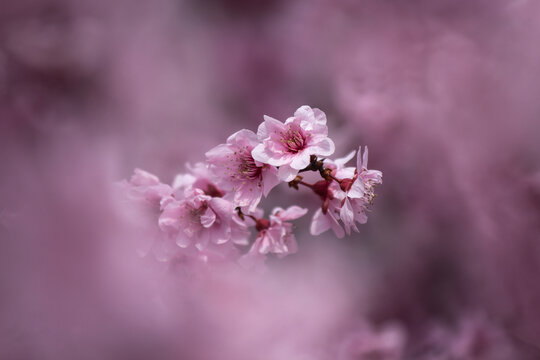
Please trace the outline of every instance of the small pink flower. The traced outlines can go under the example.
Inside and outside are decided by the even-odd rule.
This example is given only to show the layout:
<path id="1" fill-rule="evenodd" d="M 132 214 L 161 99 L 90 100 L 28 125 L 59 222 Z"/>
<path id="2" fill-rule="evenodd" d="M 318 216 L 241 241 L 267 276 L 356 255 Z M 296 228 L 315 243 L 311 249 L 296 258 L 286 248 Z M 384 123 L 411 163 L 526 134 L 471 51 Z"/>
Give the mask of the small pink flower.
<path id="1" fill-rule="evenodd" d="M 171 201 L 165 207 L 159 219 L 159 227 L 170 236 L 176 238 L 176 243 L 183 248 L 193 246 L 202 251 L 211 243 L 218 244 L 223 244 L 229 241 L 240 244 L 246 244 L 249 233 L 246 226 L 238 217 L 231 202 L 219 197 L 211 197 L 202 190 L 197 188 L 187 188 L 184 194 L 184 199 Z"/>
<path id="2" fill-rule="evenodd" d="M 247 256 L 258 256 L 270 253 L 276 254 L 280 257 L 297 252 L 297 247 L 296 240 L 292 230 L 293 225 L 287 221 L 296 219 L 301 217 L 307 213 L 307 209 L 301 208 L 297 206 L 292 206 L 285 210 L 279 207 L 274 209 L 268 220 L 264 219 L 259 219 L 256 224 L 256 228 L 259 232 L 255 241 Z"/>
<path id="3" fill-rule="evenodd" d="M 265 121 L 259 126 L 257 134 L 260 144 L 253 149 L 252 156 L 256 161 L 278 167 L 280 180 L 288 181 L 293 180 L 300 170 L 310 165 L 310 155 L 323 156 L 329 156 L 334 152 L 335 146 L 333 142 L 327 135 L 326 116 L 321 110 L 307 106 L 302 106 L 295 112 L 294 116 L 289 118 L 283 123 L 268 116 L 264 117 Z"/>
<path id="4" fill-rule="evenodd" d="M 334 183 L 330 186 L 335 198 L 341 201 L 339 216 L 345 228 L 346 233 L 350 235 L 351 229 L 357 232 L 359 231 L 355 223 L 358 222 L 362 224 L 367 223 L 367 217 L 366 212 L 369 205 L 371 205 L 375 195 L 374 190 L 375 186 L 382 183 L 382 173 L 377 170 L 367 170 L 368 154 L 367 146 L 363 154 L 360 147 L 357 154 L 357 169 L 348 167 L 337 170 L 335 176 L 342 181 L 340 184 Z"/>
<path id="5" fill-rule="evenodd" d="M 318 235 L 330 229 L 332 229 L 335 234 L 338 238 L 342 238 L 344 235 L 344 231 L 338 221 L 339 217 L 340 201 L 335 198 L 333 190 L 331 188 L 331 183 L 326 180 L 322 180 L 317 182 L 312 186 L 312 190 L 318 195 L 319 195 L 322 201 L 322 206 L 315 213 L 311 224 L 310 231 L 312 235 Z"/>
<path id="6" fill-rule="evenodd" d="M 158 177 L 148 172 L 137 168 L 129 181 L 125 181 L 121 184 L 127 191 L 128 198 L 138 201 L 143 201 L 154 207 L 159 208 L 161 203 L 166 199 L 170 197 L 173 191 L 173 189 L 169 185 L 161 183 Z"/>
<path id="7" fill-rule="evenodd" d="M 276 186 L 280 181 L 277 175 L 277 168 L 254 160 L 251 153 L 255 146 L 259 144 L 256 134 L 249 130 L 244 129 L 235 133 L 228 138 L 226 144 L 222 144 L 217 146 L 206 153 L 207 161 L 212 171 L 218 178 L 219 184 L 226 190 L 230 191 L 230 195 L 235 206 L 246 207 L 249 213 L 253 212 L 260 201 L 263 194 L 266 197 L 272 188 Z"/>
<path id="8" fill-rule="evenodd" d="M 145 256 L 152 253 L 158 261 L 168 261 L 175 257 L 179 252 L 180 248 L 172 241 L 166 237 L 157 225 L 157 220 L 162 210 L 168 202 L 174 200 L 173 190 L 171 186 L 161 183 L 157 176 L 140 169 L 135 169 L 134 174 L 129 181 L 123 181 L 121 185 L 127 192 L 127 198 L 143 206 L 141 207 L 129 205 L 130 206 L 127 212 L 128 216 L 134 216 L 133 220 L 141 240 L 137 246 L 137 250 L 140 256 Z"/>
<path id="9" fill-rule="evenodd" d="M 316 211 L 311 222 L 310 233 L 313 235 L 319 235 L 331 229 L 338 238 L 344 237 L 345 233 L 339 222 L 341 206 L 340 201 L 334 197 L 334 192 L 332 183 L 324 181 L 319 181 L 315 186 L 314 191 L 320 196 L 323 203 L 321 208 Z M 355 156 L 356 152 L 353 150 L 344 157 L 333 160 L 329 159 L 325 159 L 324 162 L 325 168 L 332 169 L 332 175 L 336 176 L 337 172 L 341 171 L 346 168 L 345 165 Z M 327 185 L 324 187 L 320 186 L 322 185 Z"/>

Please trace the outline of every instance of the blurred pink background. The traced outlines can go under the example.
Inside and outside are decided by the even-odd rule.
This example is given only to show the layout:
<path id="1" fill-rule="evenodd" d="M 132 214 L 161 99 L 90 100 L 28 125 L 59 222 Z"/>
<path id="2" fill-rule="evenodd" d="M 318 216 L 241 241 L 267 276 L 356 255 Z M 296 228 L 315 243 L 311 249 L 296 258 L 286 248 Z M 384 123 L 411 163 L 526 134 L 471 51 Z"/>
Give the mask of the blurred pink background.
<path id="1" fill-rule="evenodd" d="M 310 1 L 260 0 L 113 0 L 3 0 L 0 11 L 0 359 L 269 359 L 540 359 L 540 53 L 540 3 L 532 0 L 314 0 Z M 282 120 L 304 103 L 327 112 L 330 133 L 340 157 L 362 144 L 370 147 L 370 166 L 385 173 L 369 220 L 360 233 L 338 240 L 330 232 L 317 237 L 309 235 L 309 217 L 297 222 L 298 254 L 270 261 L 266 272 L 247 273 L 235 268 L 199 269 L 188 272 L 137 254 L 143 236 L 117 203 L 113 185 L 140 166 L 169 183 L 189 162 L 204 161 L 204 153 L 241 128 L 256 129 L 264 113 Z M 318 201 L 281 184 L 264 206 L 300 204 L 314 210 Z"/>

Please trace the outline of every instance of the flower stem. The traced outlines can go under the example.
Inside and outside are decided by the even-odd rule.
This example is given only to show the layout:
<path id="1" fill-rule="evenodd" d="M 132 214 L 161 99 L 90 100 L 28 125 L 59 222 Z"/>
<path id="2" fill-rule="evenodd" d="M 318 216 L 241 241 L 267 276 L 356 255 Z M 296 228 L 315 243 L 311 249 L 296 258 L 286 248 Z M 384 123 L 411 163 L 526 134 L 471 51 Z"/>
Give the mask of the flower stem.
<path id="1" fill-rule="evenodd" d="M 313 189 L 313 184 L 310 184 L 303 181 L 299 181 L 296 183 L 303 185 L 312 189 Z"/>
<path id="2" fill-rule="evenodd" d="M 332 175 L 332 170 L 324 167 L 324 158 L 323 160 L 319 160 L 315 155 L 311 155 L 310 159 L 310 163 L 306 168 L 299 170 L 299 173 L 309 171 L 318 171 L 323 179 L 327 180 L 328 181 L 335 181 L 339 183 L 342 181 L 336 178 Z"/>

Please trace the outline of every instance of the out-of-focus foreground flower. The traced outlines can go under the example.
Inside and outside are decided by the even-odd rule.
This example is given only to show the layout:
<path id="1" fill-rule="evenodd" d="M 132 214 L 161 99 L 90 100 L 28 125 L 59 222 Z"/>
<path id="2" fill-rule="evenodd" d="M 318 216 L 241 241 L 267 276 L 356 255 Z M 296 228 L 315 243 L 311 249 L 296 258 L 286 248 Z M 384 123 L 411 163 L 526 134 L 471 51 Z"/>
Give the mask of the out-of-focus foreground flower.
<path id="1" fill-rule="evenodd" d="M 540 3 L 530 0 L 412 0 L 216 1 L 180 0 L 127 1 L 4 0 L 0 6 L 0 359 L 264 359 L 445 359 L 540 359 L 540 285 L 534 275 L 540 272 L 540 188 L 539 62 Z M 254 218 L 242 221 L 233 197 L 221 196 L 237 185 L 218 181 L 215 170 L 194 164 L 204 160 L 204 154 L 239 129 L 257 130 L 263 113 L 275 117 L 284 136 L 267 139 L 266 160 L 285 154 L 282 179 L 292 180 L 298 191 L 282 182 L 261 198 L 266 217 L 254 210 L 252 216 L 270 221 L 271 209 L 296 205 L 315 214 L 292 220 L 298 252 L 285 258 L 268 251 L 265 267 L 237 267 L 252 247 L 232 242 L 242 238 L 243 228 L 232 226 L 227 242 L 197 249 L 198 237 L 182 249 L 176 241 L 185 234 L 183 225 L 168 234 L 158 227 L 165 207 L 184 200 L 186 188 L 202 190 L 208 211 L 215 198 L 233 203 L 232 218 L 249 225 L 251 242 L 259 236 Z M 360 226 L 340 211 L 343 198 L 353 204 L 352 184 L 360 178 L 360 168 L 339 158 L 360 144 L 369 146 L 370 166 L 384 172 L 384 185 L 376 187 L 377 197 L 367 223 Z M 302 124 L 318 124 L 301 116 L 285 124 L 300 103 L 323 109 L 329 122 L 315 131 Z M 312 171 L 298 172 L 314 154 L 337 180 L 350 179 L 341 187 Z M 254 178 L 261 165 L 255 156 L 236 158 L 235 165 L 246 164 L 244 175 Z M 307 140 L 324 139 L 326 126 L 336 148 L 329 160 L 330 143 L 321 150 Z M 217 225 L 219 210 L 199 221 L 201 233 Z M 132 177 L 129 192 L 120 194 L 118 182 L 131 176 L 134 168 L 145 169 Z M 285 236 L 267 243 L 279 251 L 292 238 Z M 247 215 L 260 193 L 239 204 Z M 357 167 L 357 180 L 353 171 L 341 177 L 339 170 Z"/>

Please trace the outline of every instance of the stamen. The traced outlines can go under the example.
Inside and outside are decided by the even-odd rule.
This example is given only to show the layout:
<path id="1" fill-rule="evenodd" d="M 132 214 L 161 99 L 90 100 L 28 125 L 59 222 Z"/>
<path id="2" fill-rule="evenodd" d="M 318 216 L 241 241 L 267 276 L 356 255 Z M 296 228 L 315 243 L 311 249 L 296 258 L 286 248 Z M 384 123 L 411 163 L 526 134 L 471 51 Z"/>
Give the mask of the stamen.
<path id="1" fill-rule="evenodd" d="M 280 140 L 281 144 L 285 147 L 287 151 L 293 153 L 297 153 L 305 148 L 307 138 L 302 129 L 300 128 L 292 128 L 290 125 L 288 129 L 285 133 L 281 132 L 280 134 L 281 136 Z"/>

